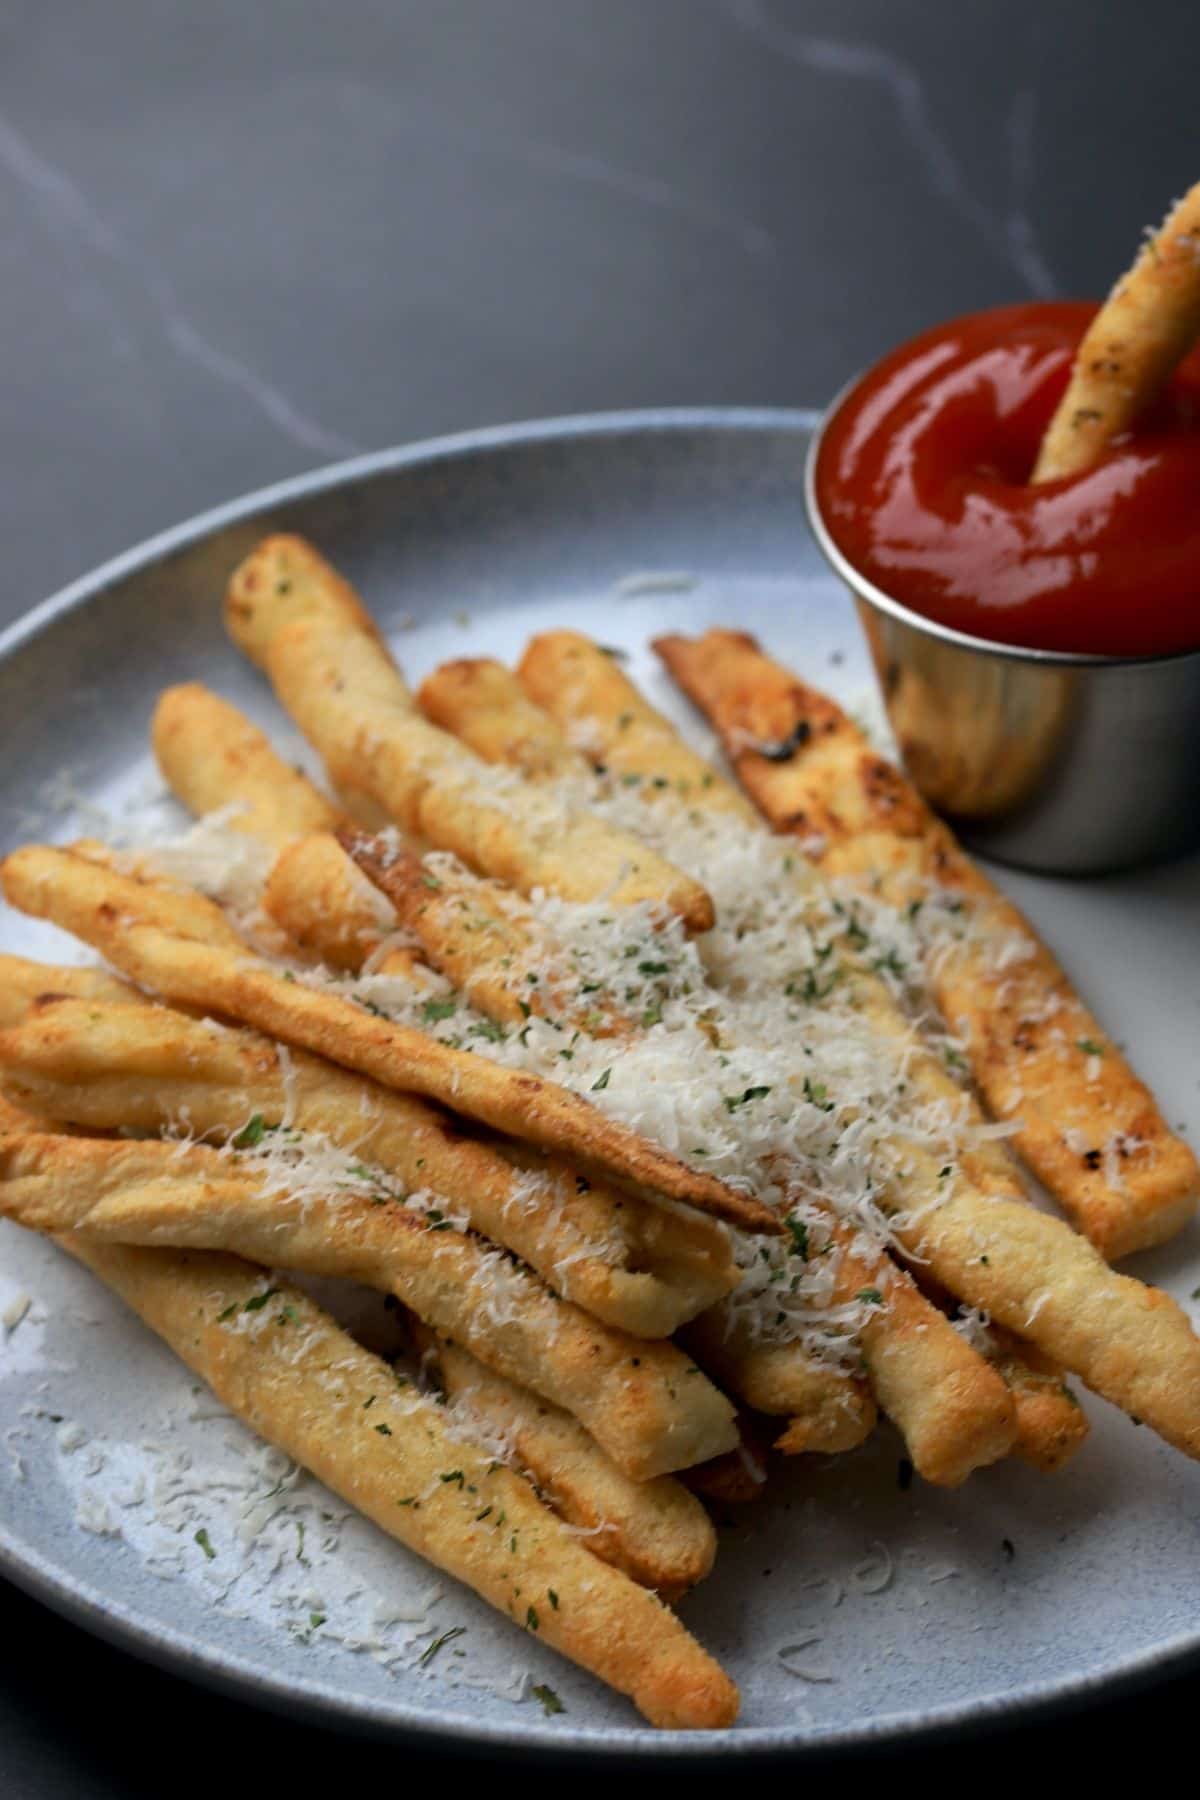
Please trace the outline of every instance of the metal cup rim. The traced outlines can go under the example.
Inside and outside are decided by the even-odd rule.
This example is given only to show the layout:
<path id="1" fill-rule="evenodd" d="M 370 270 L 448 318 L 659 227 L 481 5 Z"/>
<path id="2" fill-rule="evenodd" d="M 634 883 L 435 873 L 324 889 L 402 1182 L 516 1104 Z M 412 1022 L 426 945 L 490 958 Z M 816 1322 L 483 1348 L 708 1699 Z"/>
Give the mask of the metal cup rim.
<path id="1" fill-rule="evenodd" d="M 822 516 L 816 493 L 816 469 L 826 428 L 851 393 L 865 377 L 870 369 L 848 380 L 835 395 L 812 432 L 804 464 L 803 487 L 807 522 L 825 559 L 857 597 L 915 631 L 969 652 L 1012 662 L 1066 668 L 1150 668 L 1200 659 L 1200 647 L 1163 654 L 1124 656 L 1040 649 L 997 642 L 946 626 L 903 605 L 861 572 L 836 544 Z"/>

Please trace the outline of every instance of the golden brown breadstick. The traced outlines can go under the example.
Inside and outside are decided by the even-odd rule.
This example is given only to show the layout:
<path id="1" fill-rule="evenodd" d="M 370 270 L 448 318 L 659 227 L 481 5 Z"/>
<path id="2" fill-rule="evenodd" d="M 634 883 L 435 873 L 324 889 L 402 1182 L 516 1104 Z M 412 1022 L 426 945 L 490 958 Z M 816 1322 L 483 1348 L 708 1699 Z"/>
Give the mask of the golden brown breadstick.
<path id="1" fill-rule="evenodd" d="M 110 973 L 94 966 L 49 965 L 7 954 L 0 954 L 0 1030 L 20 1023 L 40 997 L 57 995 L 114 1002 L 134 1002 L 145 1005 L 145 998 L 137 990 Z"/>
<path id="2" fill-rule="evenodd" d="M 445 1199 L 444 1211 L 517 1255 L 559 1293 L 619 1330 L 661 1338 L 735 1286 L 738 1277 L 724 1229 L 697 1213 L 656 1207 L 621 1196 L 525 1152 L 472 1140 L 440 1112 L 411 1096 L 398 1094 L 298 1050 L 282 1055 L 269 1039 L 192 1020 L 166 1007 L 142 1008 L 66 1000 L 35 1007 L 20 1025 L 0 1034 L 0 1082 L 13 1100 L 45 1119 L 96 1129 L 154 1133 L 183 1124 L 196 1136 L 225 1142 L 237 1137 L 250 1119 L 272 1128 L 283 1121 L 385 1170 L 407 1191 L 432 1190 Z"/>
<path id="3" fill-rule="evenodd" d="M 849 1300 L 858 1292 L 877 1296 L 860 1331 L 859 1345 L 873 1395 L 900 1430 L 915 1470 L 934 1485 L 957 1486 L 974 1470 L 1007 1455 L 1018 1435 L 1015 1408 L 1004 1381 L 886 1256 L 873 1246 L 856 1247 L 854 1234 L 842 1225 L 833 1227 L 840 1253 L 835 1299 Z M 829 1380 L 826 1394 L 811 1396 L 795 1388 L 789 1346 L 755 1343 L 724 1308 L 717 1308 L 685 1327 L 684 1339 L 703 1366 L 760 1412 L 791 1415 L 789 1426 L 775 1446 L 788 1453 L 850 1449 L 866 1437 L 875 1419 L 862 1387 Z"/>
<path id="4" fill-rule="evenodd" d="M 1198 183 L 1172 208 L 1162 226 L 1147 237 L 1131 269 L 1117 283 L 1079 345 L 1067 388 L 1043 438 L 1032 480 L 1041 483 L 1081 473 L 1094 466 L 1116 438 L 1129 429 L 1200 334 L 1200 187 Z"/>
<path id="5" fill-rule="evenodd" d="M 836 1368 L 816 1361 L 794 1343 L 763 1343 L 723 1307 L 716 1307 L 687 1324 L 676 1336 L 720 1384 L 760 1413 L 789 1419 L 789 1427 L 777 1446 L 789 1450 L 832 1454 L 856 1448 L 871 1434 L 877 1419 L 876 1406 L 864 1382 L 852 1379 Z"/>
<path id="6" fill-rule="evenodd" d="M 712 919 L 711 901 L 698 884 L 669 867 L 636 840 L 577 810 L 540 796 L 514 778 L 501 782 L 461 744 L 423 719 L 378 633 L 355 623 L 356 614 L 346 598 L 345 584 L 309 549 L 299 558 L 303 576 L 280 596 L 279 558 L 301 553 L 269 539 L 233 577 L 227 616 L 235 639 L 261 658 L 284 705 L 327 764 L 338 790 L 364 791 L 406 830 L 525 893 L 540 886 L 579 900 L 605 895 L 616 905 L 635 904 L 649 894 L 665 900 L 693 929 L 706 929 Z"/>
<path id="7" fill-rule="evenodd" d="M 488 1439 L 499 1438 L 553 1509 L 585 1534 L 589 1550 L 669 1600 L 678 1598 L 710 1572 L 716 1551 L 716 1534 L 703 1507 L 677 1479 L 667 1476 L 636 1483 L 622 1473 L 571 1415 L 499 1376 L 457 1345 L 433 1334 L 430 1339 L 443 1391 L 469 1427 L 477 1420 Z"/>
<path id="8" fill-rule="evenodd" d="M 766 1422 L 746 1411 L 739 1412 L 738 1423 L 741 1440 L 738 1449 L 704 1464 L 694 1466 L 679 1478 L 689 1491 L 711 1505 L 745 1504 L 763 1498 L 766 1494 L 769 1475 L 768 1459 L 771 1433 L 763 1428 Z"/>
<path id="9" fill-rule="evenodd" d="M 753 806 L 682 738 L 670 722 L 653 708 L 613 658 L 582 633 L 562 630 L 538 634 L 528 643 L 518 666 L 519 689 L 549 713 L 563 731 L 576 737 L 591 759 L 622 777 L 636 778 L 647 801 L 663 795 L 672 803 L 701 804 L 706 813 L 725 813 L 749 825 L 757 822 Z"/>
<path id="10" fill-rule="evenodd" d="M 0 1137 L 40 1130 L 39 1122 L 30 1114 L 20 1109 L 7 1098 L 4 1094 L 0 1092 Z"/>
<path id="11" fill-rule="evenodd" d="M 1009 1388 L 1015 1404 L 1017 1428 L 1014 1452 L 1041 1472 L 1055 1472 L 1080 1450 L 1091 1429 L 1085 1413 L 1064 1379 L 1060 1364 L 1005 1331 L 992 1332 L 996 1346 L 990 1358 Z"/>
<path id="12" fill-rule="evenodd" d="M 384 1189 L 334 1182 L 329 1192 L 292 1188 L 287 1172 L 274 1180 L 246 1160 L 234 1161 L 204 1147 L 185 1148 L 157 1141 L 131 1143 L 34 1135 L 0 1144 L 0 1212 L 34 1228 L 165 1247 L 230 1251 L 266 1265 L 352 1280 L 396 1295 L 427 1324 L 461 1341 L 492 1368 L 574 1414 L 631 1479 L 644 1480 L 722 1453 L 738 1442 L 733 1408 L 673 1345 L 628 1338 L 551 1295 L 531 1274 L 452 1226 L 438 1210 L 416 1211 Z"/>
<path id="13" fill-rule="evenodd" d="M 130 1248 L 70 1237 L 63 1245 L 115 1290 L 240 1417 L 400 1542 L 469 1586 L 516 1622 L 631 1698 L 652 1724 L 678 1728 L 727 1726 L 737 1713 L 737 1690 L 658 1598 L 597 1558 L 540 1502 L 525 1481 L 455 1433 L 437 1404 L 397 1384 L 393 1370 L 360 1347 L 300 1290 L 284 1284 L 265 1306 L 263 1273 L 230 1257 Z"/>
<path id="14" fill-rule="evenodd" d="M 1193 1152 L 1168 1129 L 1149 1091 L 1074 991 L 1068 978 L 1026 920 L 971 861 L 901 773 L 872 750 L 863 734 L 833 702 L 794 679 L 742 633 L 712 630 L 702 639 L 663 638 L 656 647 L 678 682 L 717 728 L 744 787 L 777 830 L 794 832 L 828 872 L 857 880 L 901 911 L 946 898 L 969 927 L 961 938 L 946 937 L 928 963 L 928 982 L 944 1017 L 964 1039 L 972 1073 L 994 1117 L 1014 1122 L 1013 1145 L 1088 1237 L 1111 1259 L 1166 1240 L 1194 1215 L 1200 1175 Z"/>
<path id="15" fill-rule="evenodd" d="M 396 929 L 395 913 L 377 889 L 361 875 L 334 835 L 322 832 L 296 838 L 281 851 L 264 886 L 263 907 L 292 940 L 341 973 L 358 973 Z M 374 965 L 387 974 L 411 972 L 416 959 L 407 951 L 397 956 L 393 947 Z"/>
<path id="16" fill-rule="evenodd" d="M 251 661 L 265 670 L 271 641 L 278 630 L 294 620 L 315 615 L 333 620 L 346 632 L 379 637 L 377 626 L 352 587 L 304 538 L 288 534 L 275 534 L 263 539 L 234 572 L 227 587 L 224 618 L 231 638 Z"/>
<path id="17" fill-rule="evenodd" d="M 444 663 L 425 679 L 418 691 L 418 702 L 426 717 L 470 747 L 487 763 L 504 763 L 534 777 L 572 776 L 580 767 L 580 759 L 542 707 L 529 703 L 505 666 L 491 659 L 471 658 Z"/>
<path id="18" fill-rule="evenodd" d="M 191 886 L 168 878 L 154 866 L 152 857 L 138 852 L 119 852 L 98 841 L 88 839 L 75 841 L 61 854 L 70 856 L 74 865 L 95 868 L 97 888 L 112 892 L 114 906 L 122 906 L 141 922 L 167 930 L 175 930 L 197 941 L 228 948 L 244 948 L 244 941 L 219 904 Z M 112 878 L 107 886 L 103 878 L 105 874 Z"/>
<path id="19" fill-rule="evenodd" d="M 349 999 L 309 988 L 262 959 L 140 922 L 146 888 L 61 850 L 31 847 L 10 854 L 0 869 L 4 894 L 20 910 L 51 920 L 83 938 L 139 985 L 180 1005 L 202 1007 L 242 1021 L 401 1091 L 415 1092 L 543 1149 L 564 1154 L 587 1173 L 600 1172 L 639 1193 L 680 1200 L 751 1229 L 777 1234 L 781 1228 L 770 1210 L 716 1179 L 693 1170 L 557 1084 L 448 1047 L 419 1031 L 374 1016 Z M 154 889 L 154 913 L 172 897 Z"/>
<path id="20" fill-rule="evenodd" d="M 340 840 L 357 866 L 392 905 L 400 922 L 417 938 L 428 961 L 458 987 L 477 1009 L 501 1023 L 519 1028 L 533 1013 L 601 1037 L 628 1035 L 634 1025 L 604 1002 L 604 996 L 569 992 L 543 967 L 554 946 L 525 902 L 495 882 L 476 876 L 458 864 L 436 867 L 411 852 L 394 850 L 386 839 L 344 832 Z"/>
<path id="21" fill-rule="evenodd" d="M 236 809 L 229 824 L 279 854 L 262 891 L 262 907 L 293 943 L 339 970 L 357 972 L 395 923 L 379 895 L 357 875 L 331 834 L 347 821 L 306 778 L 279 758 L 264 735 L 238 710 L 195 683 L 165 691 L 156 711 L 152 733 L 162 773 L 178 798 L 198 815 L 232 803 Z M 412 959 L 394 950 L 387 957 L 387 973 L 399 973 L 412 967 Z"/>
<path id="22" fill-rule="evenodd" d="M 173 792 L 191 812 L 199 816 L 236 804 L 228 819 L 230 828 L 254 837 L 276 849 L 303 833 L 335 830 L 344 818 L 307 778 L 277 755 L 266 736 L 233 706 L 197 682 L 165 689 L 158 702 L 152 724 L 152 743 L 159 768 Z"/>

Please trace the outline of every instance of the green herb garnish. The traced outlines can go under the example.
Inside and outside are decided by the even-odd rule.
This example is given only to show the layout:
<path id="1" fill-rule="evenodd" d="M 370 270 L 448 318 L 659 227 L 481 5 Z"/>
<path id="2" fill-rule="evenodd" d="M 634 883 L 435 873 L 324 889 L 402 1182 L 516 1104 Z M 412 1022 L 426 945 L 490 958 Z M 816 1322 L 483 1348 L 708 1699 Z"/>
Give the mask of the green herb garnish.
<path id="1" fill-rule="evenodd" d="M 242 1308 L 243 1312 L 250 1313 L 259 1311 L 274 1297 L 281 1291 L 276 1287 L 272 1287 L 246 1301 Z"/>
<path id="2" fill-rule="evenodd" d="M 418 1660 L 418 1667 L 425 1667 L 444 1646 L 465 1633 L 466 1627 L 453 1627 L 444 1633 L 429 1644 Z"/>
<path id="3" fill-rule="evenodd" d="M 724 1096 L 724 1105 L 727 1111 L 732 1114 L 747 1104 L 767 1095 L 772 1091 L 770 1086 L 750 1086 L 739 1096 Z"/>
<path id="4" fill-rule="evenodd" d="M 786 1225 L 792 1239 L 791 1251 L 799 1256 L 807 1262 L 810 1253 L 809 1244 L 809 1234 L 807 1224 L 803 1221 L 793 1217 L 786 1220 Z"/>
<path id="5" fill-rule="evenodd" d="M 236 1150 L 245 1150 L 255 1147 L 262 1141 L 267 1128 L 262 1114 L 255 1112 L 246 1124 L 235 1136 L 232 1141 L 232 1147 Z"/>

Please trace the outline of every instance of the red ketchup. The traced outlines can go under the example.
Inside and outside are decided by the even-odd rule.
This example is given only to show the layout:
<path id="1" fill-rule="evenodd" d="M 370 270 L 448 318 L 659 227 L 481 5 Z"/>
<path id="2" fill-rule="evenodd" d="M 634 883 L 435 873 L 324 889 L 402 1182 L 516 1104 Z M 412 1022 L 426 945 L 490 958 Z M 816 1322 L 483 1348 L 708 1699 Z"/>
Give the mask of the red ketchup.
<path id="1" fill-rule="evenodd" d="M 836 544 L 854 566 L 899 603 L 944 625 L 993 641 L 1031 648 L 1125 656 L 1160 654 L 1200 648 L 1200 351 L 1185 359 L 1156 404 L 1088 472 L 1033 487 L 1028 484 L 1042 437 L 1067 383 L 1075 348 L 1097 309 L 1092 303 L 1048 302 L 993 309 L 941 325 L 895 350 L 856 385 L 826 426 L 815 474 L 819 509 Z"/>

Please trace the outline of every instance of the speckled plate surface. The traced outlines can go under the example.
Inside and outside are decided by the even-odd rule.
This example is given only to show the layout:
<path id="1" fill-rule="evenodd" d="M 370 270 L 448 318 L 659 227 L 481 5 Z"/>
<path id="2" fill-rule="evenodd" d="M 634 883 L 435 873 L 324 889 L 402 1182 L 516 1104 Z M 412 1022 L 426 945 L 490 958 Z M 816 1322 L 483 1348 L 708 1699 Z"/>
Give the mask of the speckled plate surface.
<path id="1" fill-rule="evenodd" d="M 0 1314 L 20 1321 L 0 1330 L 0 1565 L 17 1582 L 84 1625 L 172 1667 L 266 1703 L 404 1735 L 519 1748 L 740 1756 L 902 1737 L 1048 1705 L 1151 1675 L 1200 1650 L 1195 1601 L 1200 1471 L 1095 1400 L 1091 1442 L 1067 1472 L 1047 1480 L 1014 1463 L 983 1473 L 957 1494 L 898 1486 L 899 1445 L 885 1430 L 854 1456 L 792 1465 L 763 1504 L 722 1530 L 717 1572 L 683 1604 L 685 1620 L 740 1681 L 744 1711 L 737 1729 L 687 1741 L 646 1731 L 627 1705 L 343 1510 L 306 1477 L 294 1482 L 103 1289 L 39 1241 L 0 1225 Z M 798 413 L 621 414 L 487 432 L 369 458 L 254 496 L 157 539 L 58 596 L 0 639 L 0 711 L 5 741 L 0 844 L 87 827 L 90 802 L 120 813 L 153 785 L 146 730 L 158 689 L 184 677 L 206 679 L 290 742 L 264 686 L 224 641 L 218 599 L 231 567 L 267 527 L 306 532 L 361 585 L 412 676 L 465 651 L 512 658 L 532 630 L 565 622 L 626 649 L 656 701 L 680 711 L 645 647 L 652 633 L 726 621 L 756 631 L 807 676 L 853 702 L 869 692 L 869 673 L 849 603 L 821 565 L 803 524 L 799 485 L 809 419 Z M 1083 885 L 1003 874 L 1160 1095 L 1171 1121 L 1198 1126 L 1200 863 Z M 1187 1303 L 1200 1278 L 1200 1239 L 1194 1234 L 1136 1267 Z M 62 940 L 5 913 L 0 946 L 29 954 L 62 954 Z M 545 1716 L 533 1686 L 551 1685 L 565 1710 Z"/>

